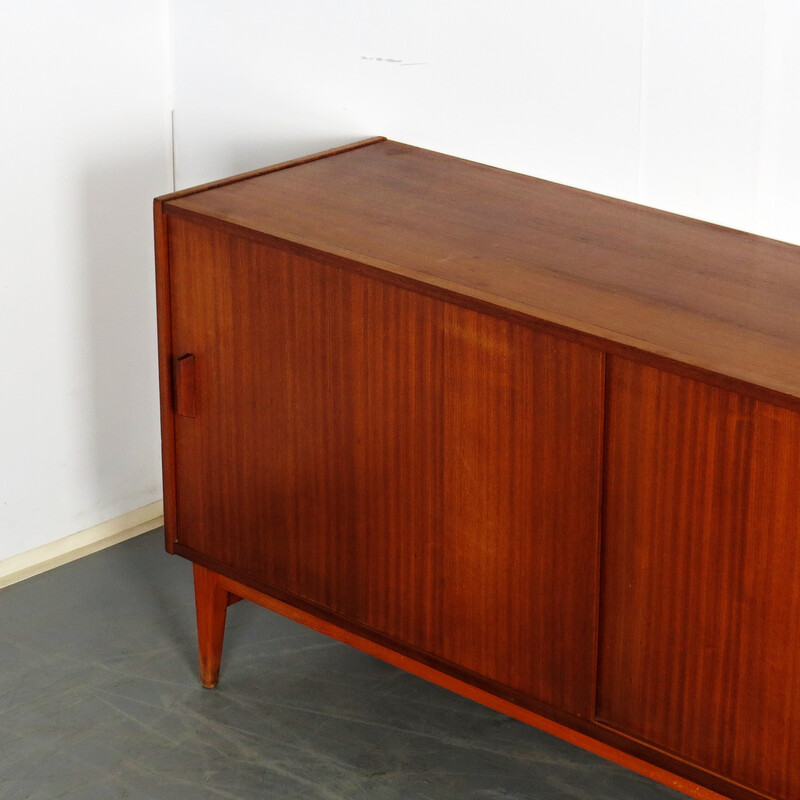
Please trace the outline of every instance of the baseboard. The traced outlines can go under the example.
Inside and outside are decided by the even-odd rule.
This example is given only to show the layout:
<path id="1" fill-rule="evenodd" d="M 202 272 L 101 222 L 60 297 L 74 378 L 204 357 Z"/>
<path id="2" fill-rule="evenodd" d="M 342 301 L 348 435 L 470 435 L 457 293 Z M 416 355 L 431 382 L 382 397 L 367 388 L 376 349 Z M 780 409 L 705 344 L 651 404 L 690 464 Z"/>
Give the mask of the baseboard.
<path id="1" fill-rule="evenodd" d="M 134 510 L 100 524 L 6 559 L 0 561 L 0 588 L 7 586 L 139 535 L 163 525 L 163 501 L 159 500 L 146 506 Z"/>

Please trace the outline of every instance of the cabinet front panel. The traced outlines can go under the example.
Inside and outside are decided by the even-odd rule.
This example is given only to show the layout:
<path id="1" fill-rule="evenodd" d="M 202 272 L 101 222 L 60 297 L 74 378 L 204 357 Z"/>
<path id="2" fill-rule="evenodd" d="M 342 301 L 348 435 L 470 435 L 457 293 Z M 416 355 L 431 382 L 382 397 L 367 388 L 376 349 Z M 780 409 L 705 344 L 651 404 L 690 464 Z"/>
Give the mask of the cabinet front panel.
<path id="1" fill-rule="evenodd" d="M 450 305 L 444 308 L 442 529 L 436 535 L 442 540 L 442 625 L 440 651 L 447 659 L 512 686 L 525 686 L 531 695 L 582 716 L 591 716 L 594 675 L 602 408 L 602 354 L 499 319 Z"/>
<path id="2" fill-rule="evenodd" d="M 176 415 L 178 541 L 267 583 L 543 702 L 586 717 L 591 713 L 594 676 L 602 393 L 602 355 L 593 350 L 309 259 L 170 217 L 169 234 L 174 357 L 192 354 L 193 417 Z"/>
<path id="3" fill-rule="evenodd" d="M 607 467 L 602 574 L 600 673 L 597 718 L 622 731 L 653 743 L 744 784 L 786 799 L 800 796 L 800 448 L 800 417 L 796 413 L 615 357 L 608 363 Z"/>

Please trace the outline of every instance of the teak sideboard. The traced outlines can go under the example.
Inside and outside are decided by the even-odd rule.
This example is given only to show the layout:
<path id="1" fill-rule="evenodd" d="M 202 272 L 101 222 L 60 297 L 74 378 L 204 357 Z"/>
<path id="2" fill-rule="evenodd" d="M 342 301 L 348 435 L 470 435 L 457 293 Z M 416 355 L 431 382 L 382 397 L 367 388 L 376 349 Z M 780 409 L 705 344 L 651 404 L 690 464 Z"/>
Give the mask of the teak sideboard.
<path id="1" fill-rule="evenodd" d="M 734 798 L 800 798 L 800 248 L 386 140 L 373 139 L 160 198 L 155 203 L 166 546 L 194 562 L 202 682 L 217 682 L 227 605 L 240 597 L 253 601 L 703 798 L 712 790 Z"/>

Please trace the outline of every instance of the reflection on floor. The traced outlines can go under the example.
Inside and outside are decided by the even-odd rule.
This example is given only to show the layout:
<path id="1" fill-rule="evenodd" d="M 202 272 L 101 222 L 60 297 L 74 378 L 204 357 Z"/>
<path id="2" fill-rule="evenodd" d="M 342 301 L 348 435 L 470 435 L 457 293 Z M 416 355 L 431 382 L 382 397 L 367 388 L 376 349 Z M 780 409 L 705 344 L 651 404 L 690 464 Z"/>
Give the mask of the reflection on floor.
<path id="1" fill-rule="evenodd" d="M 197 680 L 190 563 L 163 553 L 161 531 L 155 531 L 0 591 L 0 799 L 5 800 L 115 800 L 209 800 L 216 798 L 288 800 L 464 800 L 545 800 L 678 800 L 682 795 L 396 669 L 248 603 L 238 603 L 229 610 L 221 684 L 214 690 L 203 690 Z"/>

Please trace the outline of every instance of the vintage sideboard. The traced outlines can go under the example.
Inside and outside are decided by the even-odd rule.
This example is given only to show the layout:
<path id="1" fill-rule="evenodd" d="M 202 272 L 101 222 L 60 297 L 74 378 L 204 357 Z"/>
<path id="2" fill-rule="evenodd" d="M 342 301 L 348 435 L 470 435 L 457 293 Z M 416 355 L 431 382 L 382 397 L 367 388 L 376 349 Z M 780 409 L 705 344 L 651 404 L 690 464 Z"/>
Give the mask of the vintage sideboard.
<path id="1" fill-rule="evenodd" d="M 240 597 L 253 601 L 700 797 L 800 799 L 800 248 L 390 141 L 374 139 L 156 199 L 155 209 L 166 548 L 194 562 L 202 682 L 216 685 L 227 606 Z"/>

